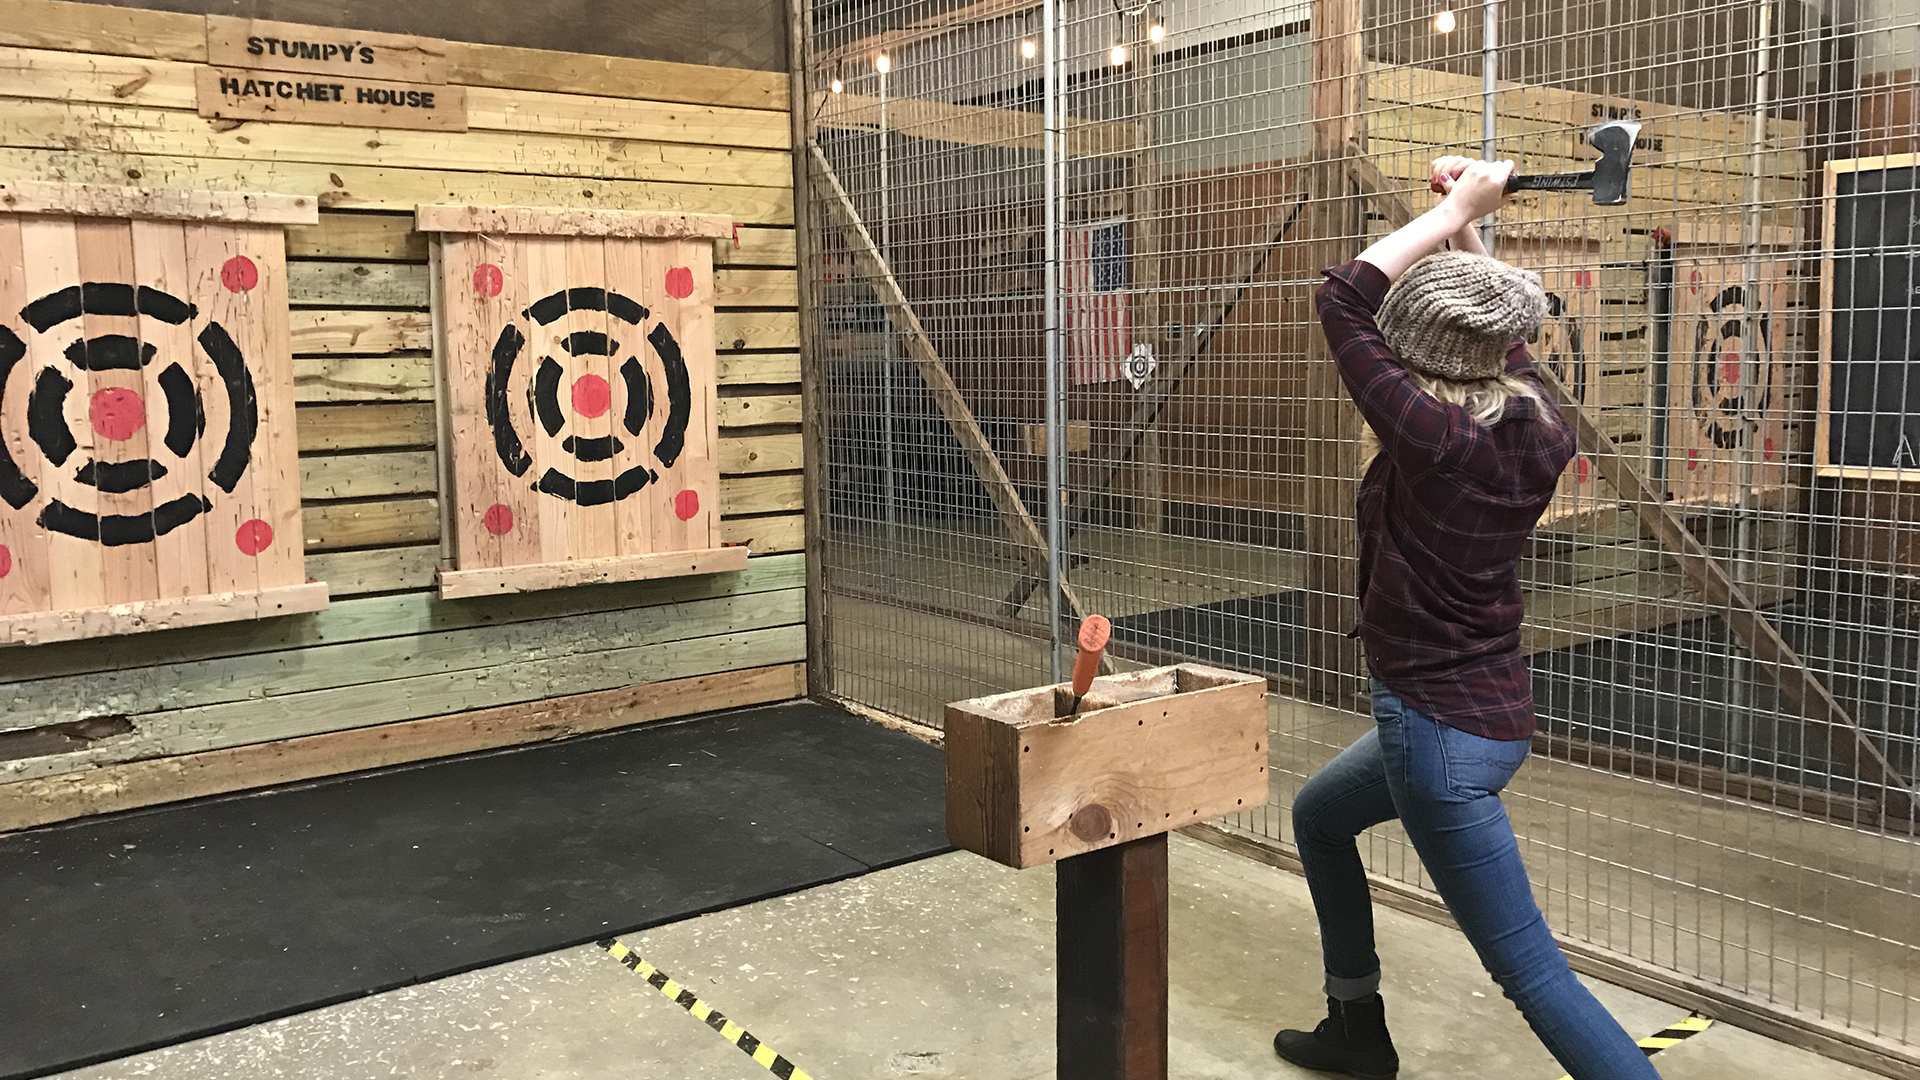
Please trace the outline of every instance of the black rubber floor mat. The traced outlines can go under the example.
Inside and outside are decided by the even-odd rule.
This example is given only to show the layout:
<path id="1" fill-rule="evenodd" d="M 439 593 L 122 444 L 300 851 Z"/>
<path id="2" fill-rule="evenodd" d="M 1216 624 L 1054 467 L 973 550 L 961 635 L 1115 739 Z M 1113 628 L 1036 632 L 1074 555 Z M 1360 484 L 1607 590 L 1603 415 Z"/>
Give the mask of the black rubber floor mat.
<path id="1" fill-rule="evenodd" d="M 1304 645 L 1303 616 L 1304 594 L 1297 590 L 1228 600 L 1200 606 L 1166 609 L 1113 619 L 1113 637 L 1165 653 L 1231 669 L 1274 676 L 1295 677 Z"/>
<path id="2" fill-rule="evenodd" d="M 943 760 L 939 749 L 829 706 L 793 703 L 37 829 L 0 838 L 0 1077 L 36 1076 L 473 968 L 494 964 L 845 878 L 944 851 Z"/>

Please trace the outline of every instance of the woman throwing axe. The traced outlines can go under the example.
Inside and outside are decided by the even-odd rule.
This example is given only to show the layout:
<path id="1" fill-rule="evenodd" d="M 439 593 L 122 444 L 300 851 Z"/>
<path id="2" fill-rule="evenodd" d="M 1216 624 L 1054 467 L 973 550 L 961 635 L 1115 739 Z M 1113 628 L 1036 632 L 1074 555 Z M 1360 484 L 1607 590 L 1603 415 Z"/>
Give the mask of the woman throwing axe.
<path id="1" fill-rule="evenodd" d="M 1399 1062 L 1385 1023 L 1368 888 L 1355 837 L 1372 826 L 1397 817 L 1444 900 L 1485 966 L 1552 1053 L 1576 1080 L 1658 1080 L 1643 1052 L 1572 973 L 1537 908 L 1499 792 L 1528 755 L 1535 724 L 1528 668 L 1519 650 L 1522 601 L 1515 564 L 1574 450 L 1573 434 L 1557 413 L 1522 344 L 1539 333 L 1546 298 L 1538 276 L 1487 257 L 1473 226 L 1501 206 L 1512 165 L 1451 157 L 1435 160 L 1431 176 L 1441 204 L 1329 273 L 1315 299 L 1342 378 L 1363 417 L 1364 476 L 1357 497 L 1359 633 L 1371 673 L 1374 727 L 1303 786 L 1292 807 L 1295 836 L 1320 924 L 1329 1014 L 1313 1031 L 1283 1030 L 1275 1038 L 1276 1053 L 1299 1066 L 1370 1079 L 1395 1077 Z"/>

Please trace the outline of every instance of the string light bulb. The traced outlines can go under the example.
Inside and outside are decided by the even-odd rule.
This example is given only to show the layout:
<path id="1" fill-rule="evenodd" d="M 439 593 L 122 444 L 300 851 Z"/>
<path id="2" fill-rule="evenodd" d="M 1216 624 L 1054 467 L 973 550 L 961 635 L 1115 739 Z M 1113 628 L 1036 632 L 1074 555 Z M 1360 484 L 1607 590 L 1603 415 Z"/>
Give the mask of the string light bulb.
<path id="1" fill-rule="evenodd" d="M 836 77 L 831 81 L 830 88 L 831 92 L 835 94 L 843 93 L 844 89 L 844 84 L 842 80 Z"/>
<path id="2" fill-rule="evenodd" d="M 1031 60 L 1035 58 L 1037 54 L 1037 47 L 1035 42 L 1031 40 L 1023 40 L 1020 44 L 1020 51 L 1021 55 L 1024 59 Z"/>
<path id="3" fill-rule="evenodd" d="M 889 72 L 891 67 L 891 61 L 889 56 L 885 54 L 879 54 L 875 60 L 875 67 L 878 72 L 884 74 Z"/>
<path id="4" fill-rule="evenodd" d="M 1435 30 L 1442 34 L 1451 34 L 1456 28 L 1456 19 L 1454 13 L 1449 9 L 1443 9 L 1435 16 L 1433 23 Z"/>
<path id="5" fill-rule="evenodd" d="M 1128 58 L 1128 53 L 1125 45 L 1115 44 L 1112 49 L 1110 55 L 1111 64 L 1116 67 L 1124 66 L 1127 62 Z"/>
<path id="6" fill-rule="evenodd" d="M 1159 44 L 1164 41 L 1166 34 L 1165 26 L 1159 23 L 1155 23 L 1150 28 L 1148 34 L 1150 41 L 1155 44 Z"/>

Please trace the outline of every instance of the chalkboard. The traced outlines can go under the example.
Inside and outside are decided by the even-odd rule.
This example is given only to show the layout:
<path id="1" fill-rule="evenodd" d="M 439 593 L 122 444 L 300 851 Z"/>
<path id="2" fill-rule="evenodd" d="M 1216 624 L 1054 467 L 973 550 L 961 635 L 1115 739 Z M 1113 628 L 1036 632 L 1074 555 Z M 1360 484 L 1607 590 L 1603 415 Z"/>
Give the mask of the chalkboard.
<path id="1" fill-rule="evenodd" d="M 1842 474 L 1907 470 L 1920 479 L 1920 294 L 1920 266 L 1920 163 L 1911 155 L 1830 162 L 1827 177 L 1828 251 L 1824 272 L 1828 309 L 1817 461 L 1823 472 Z"/>

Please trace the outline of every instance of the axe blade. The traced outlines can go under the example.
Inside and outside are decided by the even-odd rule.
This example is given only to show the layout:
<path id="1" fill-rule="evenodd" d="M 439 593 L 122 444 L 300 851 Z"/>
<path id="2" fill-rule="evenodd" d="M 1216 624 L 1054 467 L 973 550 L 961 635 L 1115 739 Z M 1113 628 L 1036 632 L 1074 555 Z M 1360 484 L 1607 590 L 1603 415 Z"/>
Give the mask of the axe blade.
<path id="1" fill-rule="evenodd" d="M 1641 127 L 1637 120 L 1615 120 L 1596 127 L 1588 135 L 1587 142 L 1600 151 L 1602 156 L 1594 168 L 1593 200 L 1596 205 L 1621 205 L 1627 201 L 1633 153 Z"/>
<path id="2" fill-rule="evenodd" d="M 1506 185 L 1506 191 L 1533 190 L 1565 191 L 1590 190 L 1596 205 L 1619 205 L 1627 202 L 1633 151 L 1641 126 L 1637 120 L 1613 120 L 1600 125 L 1589 132 L 1586 141 L 1601 152 L 1601 158 L 1590 172 L 1511 176 Z"/>

